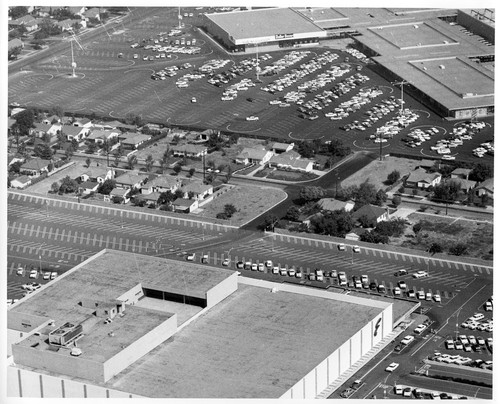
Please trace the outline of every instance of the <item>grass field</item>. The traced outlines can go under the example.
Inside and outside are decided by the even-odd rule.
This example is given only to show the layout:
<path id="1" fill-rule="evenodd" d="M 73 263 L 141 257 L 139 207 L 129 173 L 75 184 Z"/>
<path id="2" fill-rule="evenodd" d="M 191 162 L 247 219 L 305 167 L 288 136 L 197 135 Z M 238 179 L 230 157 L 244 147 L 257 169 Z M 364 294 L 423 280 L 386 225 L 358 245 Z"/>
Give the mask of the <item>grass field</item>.
<path id="1" fill-rule="evenodd" d="M 232 217 L 230 221 L 230 225 L 241 225 L 260 215 L 287 197 L 286 193 L 278 189 L 265 187 L 245 186 L 236 186 L 231 190 L 216 199 L 202 208 L 204 210 L 199 214 L 204 217 L 216 217 L 217 214 L 223 212 L 226 204 L 233 204 L 238 211 Z"/>

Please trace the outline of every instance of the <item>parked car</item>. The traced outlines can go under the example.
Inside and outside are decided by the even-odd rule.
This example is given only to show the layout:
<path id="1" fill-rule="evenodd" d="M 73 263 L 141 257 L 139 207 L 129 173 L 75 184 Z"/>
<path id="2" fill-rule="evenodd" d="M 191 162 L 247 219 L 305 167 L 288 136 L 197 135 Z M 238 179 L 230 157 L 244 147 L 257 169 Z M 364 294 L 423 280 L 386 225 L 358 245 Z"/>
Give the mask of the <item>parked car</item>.
<path id="1" fill-rule="evenodd" d="M 355 244 L 352 248 L 352 251 L 355 253 L 360 253 L 360 247 L 356 245 Z"/>
<path id="2" fill-rule="evenodd" d="M 417 271 L 417 272 L 413 274 L 413 277 L 418 279 L 420 278 L 427 277 L 429 276 L 428 272 L 424 271 Z"/>
<path id="3" fill-rule="evenodd" d="M 417 326 L 414 331 L 415 333 L 420 334 L 427 328 L 426 325 L 422 324 L 421 324 Z"/>
<path id="4" fill-rule="evenodd" d="M 229 266 L 230 264 L 230 260 L 229 258 L 225 258 L 222 263 L 222 266 Z"/>
<path id="5" fill-rule="evenodd" d="M 401 340 L 401 344 L 405 345 L 409 345 L 415 338 L 415 337 L 411 335 L 408 335 Z"/>
<path id="6" fill-rule="evenodd" d="M 346 247 L 345 244 L 341 243 L 342 244 L 338 244 L 337 247 L 339 251 L 345 251 Z"/>

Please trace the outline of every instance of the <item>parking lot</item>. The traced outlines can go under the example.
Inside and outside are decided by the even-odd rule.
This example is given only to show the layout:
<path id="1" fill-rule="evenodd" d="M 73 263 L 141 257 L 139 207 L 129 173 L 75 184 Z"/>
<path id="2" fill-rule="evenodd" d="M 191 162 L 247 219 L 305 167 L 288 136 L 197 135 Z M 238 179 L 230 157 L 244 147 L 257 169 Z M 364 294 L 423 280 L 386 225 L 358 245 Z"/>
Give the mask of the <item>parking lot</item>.
<path id="1" fill-rule="evenodd" d="M 70 77 L 72 56 L 70 42 L 64 52 L 30 66 L 29 70 L 11 73 L 9 80 L 9 101 L 23 105 L 44 107 L 63 106 L 67 112 L 117 118 L 132 114 L 145 120 L 167 124 L 220 129 L 247 135 L 279 138 L 287 141 L 340 139 L 356 150 L 381 150 L 384 154 L 390 151 L 423 157 L 485 161 L 493 161 L 493 126 L 487 119 L 481 130 L 467 130 L 468 140 L 453 130 L 462 123 L 444 121 L 408 95 L 401 105 L 399 89 L 372 71 L 364 56 L 352 49 L 342 50 L 319 48 L 280 51 L 254 55 L 229 55 L 197 28 L 201 21 L 200 10 L 185 9 L 181 25 L 177 17 L 177 9 L 160 8 L 153 16 L 134 10 L 128 18 L 109 27 L 97 38 L 87 41 L 72 41 L 77 78 Z M 440 139 L 452 137 L 453 142 L 441 143 L 442 155 L 431 149 Z M 423 132 L 422 138 L 407 142 L 409 134 L 420 134 L 419 129 Z"/>

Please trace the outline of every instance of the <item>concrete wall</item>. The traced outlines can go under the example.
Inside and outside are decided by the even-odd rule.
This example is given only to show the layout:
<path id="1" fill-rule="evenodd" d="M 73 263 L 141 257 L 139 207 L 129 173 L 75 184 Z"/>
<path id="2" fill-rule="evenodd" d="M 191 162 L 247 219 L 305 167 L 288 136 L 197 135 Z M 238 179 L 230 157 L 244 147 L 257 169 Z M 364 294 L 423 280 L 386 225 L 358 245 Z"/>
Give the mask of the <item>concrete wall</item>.
<path id="1" fill-rule="evenodd" d="M 315 397 L 324 390 L 340 376 L 352 366 L 387 334 L 392 331 L 392 304 L 367 324 L 299 381 L 290 389 L 279 398 L 292 399 L 311 399 Z M 377 323 L 379 324 L 377 336 L 373 334 Z"/>
<path id="2" fill-rule="evenodd" d="M 141 285 L 140 283 L 135 286 L 117 298 L 117 300 L 124 302 L 126 304 L 135 304 L 140 298 L 144 296 L 143 290 L 142 287 L 142 283 Z"/>
<path id="3" fill-rule="evenodd" d="M 235 271 L 233 274 L 206 292 L 207 308 L 212 307 L 218 303 L 237 290 L 238 284 L 238 276 Z"/>
<path id="4" fill-rule="evenodd" d="M 177 316 L 175 313 L 174 315 L 146 334 L 142 337 L 138 339 L 131 344 L 120 351 L 120 352 L 104 363 L 103 368 L 103 378 L 101 381 L 107 381 L 122 371 L 172 336 L 177 330 Z"/>
<path id="5" fill-rule="evenodd" d="M 490 42 L 490 43 L 495 44 L 495 27 L 477 19 L 476 17 L 470 14 L 460 10 L 457 10 L 457 20 L 458 24 L 466 28 L 473 33 L 481 36 Z M 491 14 L 486 13 L 487 18 Z M 491 50 L 494 52 L 494 49 Z"/>
<path id="6" fill-rule="evenodd" d="M 28 346 L 16 344 L 12 346 L 13 357 L 15 358 L 15 363 L 24 366 L 58 374 L 68 374 L 70 371 L 72 376 L 92 381 L 100 382 L 104 380 L 104 371 L 102 363 L 86 359 L 84 357 L 78 357 L 70 356 L 68 349 L 61 349 L 60 353 L 47 350 L 42 350 Z"/>
<path id="7" fill-rule="evenodd" d="M 24 369 L 16 368 L 14 365 L 7 367 L 7 397 L 46 398 L 125 398 L 142 397 L 135 395 L 120 391 L 67 379 L 39 373 Z"/>

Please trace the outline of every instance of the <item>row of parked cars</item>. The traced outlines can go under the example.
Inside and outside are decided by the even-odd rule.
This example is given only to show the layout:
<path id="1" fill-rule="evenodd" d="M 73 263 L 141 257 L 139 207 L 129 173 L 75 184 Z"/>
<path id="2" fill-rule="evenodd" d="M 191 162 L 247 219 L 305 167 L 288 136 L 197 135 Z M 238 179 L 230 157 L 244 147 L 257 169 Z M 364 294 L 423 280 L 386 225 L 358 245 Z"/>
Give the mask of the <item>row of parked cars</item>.
<path id="1" fill-rule="evenodd" d="M 429 356 L 429 360 L 438 362 L 443 363 L 468 366 L 475 367 L 488 370 L 492 370 L 493 366 L 493 362 L 491 360 L 485 361 L 482 359 L 478 359 L 474 360 L 468 357 L 464 357 L 460 355 L 452 355 L 444 353 L 436 352 L 433 355 Z"/>
<path id="2" fill-rule="evenodd" d="M 450 394 L 445 392 L 441 392 L 419 389 L 421 388 L 414 388 L 409 386 L 401 385 L 394 385 L 394 392 L 396 395 L 400 395 L 404 397 L 410 397 L 414 396 L 417 399 L 467 399 L 467 396 L 461 396 Z"/>
<path id="3" fill-rule="evenodd" d="M 477 337 L 473 335 L 467 336 L 463 334 L 458 336 L 455 340 L 451 339 L 446 340 L 445 345 L 446 349 L 453 350 L 463 350 L 467 352 L 481 352 L 487 348 L 492 351 L 493 341 L 491 337 L 487 338 L 486 340 L 480 336 Z"/>
<path id="4" fill-rule="evenodd" d="M 460 324 L 462 328 L 466 328 L 472 330 L 484 331 L 489 332 L 493 332 L 493 319 L 486 319 L 482 313 L 476 313 Z"/>
<path id="5" fill-rule="evenodd" d="M 399 112 L 397 117 L 388 121 L 382 126 L 377 129 L 375 133 L 370 136 L 370 139 L 373 139 L 375 143 L 386 143 L 388 138 L 392 138 L 400 132 L 404 128 L 415 122 L 419 118 L 419 114 L 407 108 L 406 108 Z"/>
<path id="6" fill-rule="evenodd" d="M 354 48 L 347 48 L 345 51 L 357 59 L 365 63 L 368 63 L 369 59 L 366 55 Z"/>

